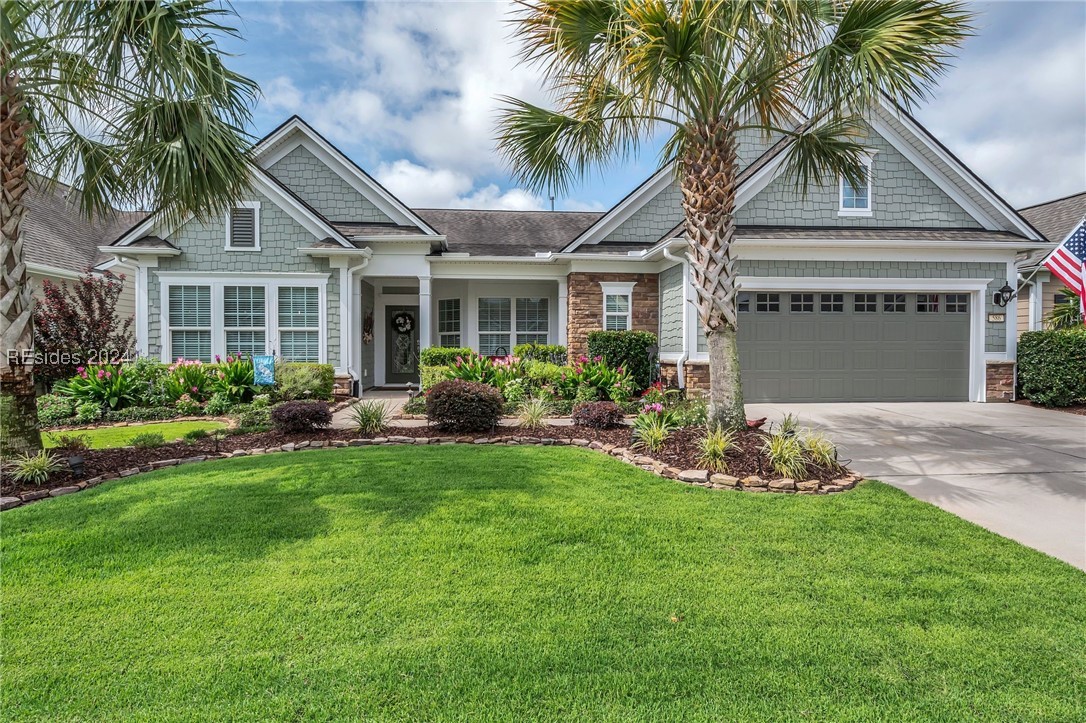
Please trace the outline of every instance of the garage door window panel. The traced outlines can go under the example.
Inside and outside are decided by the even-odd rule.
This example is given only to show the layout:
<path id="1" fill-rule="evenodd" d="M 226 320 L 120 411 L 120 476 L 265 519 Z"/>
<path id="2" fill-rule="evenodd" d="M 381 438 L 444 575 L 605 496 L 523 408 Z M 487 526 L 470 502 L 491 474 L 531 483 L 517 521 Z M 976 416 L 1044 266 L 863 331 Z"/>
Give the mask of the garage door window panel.
<path id="1" fill-rule="evenodd" d="M 877 294 L 871 293 L 854 294 L 854 313 L 877 313 L 878 309 L 878 305 Z"/>
<path id="2" fill-rule="evenodd" d="M 763 313 L 775 313 L 780 311 L 780 295 L 775 293 L 756 293 L 755 306 L 756 312 Z"/>
<path id="3" fill-rule="evenodd" d="M 968 294 L 947 294 L 945 298 L 945 309 L 947 313 L 968 313 Z"/>
<path id="4" fill-rule="evenodd" d="M 792 293 L 790 296 L 790 309 L 792 313 L 814 313 L 814 293 Z"/>
<path id="5" fill-rule="evenodd" d="M 938 313 L 939 309 L 939 294 L 916 294 L 916 309 L 917 313 Z"/>
<path id="6" fill-rule="evenodd" d="M 906 313 L 906 298 L 904 294 L 883 294 L 883 311 L 887 313 Z"/>
<path id="7" fill-rule="evenodd" d="M 844 313 L 844 294 L 834 293 L 820 295 L 820 311 L 823 313 Z"/>

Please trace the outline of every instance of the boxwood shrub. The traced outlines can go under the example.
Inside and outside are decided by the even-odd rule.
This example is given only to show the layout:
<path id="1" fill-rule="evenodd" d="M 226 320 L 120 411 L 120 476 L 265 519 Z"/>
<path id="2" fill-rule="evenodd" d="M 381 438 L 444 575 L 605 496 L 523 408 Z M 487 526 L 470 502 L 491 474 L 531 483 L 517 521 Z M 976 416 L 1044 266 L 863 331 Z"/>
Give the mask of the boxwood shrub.
<path id="1" fill-rule="evenodd" d="M 285 433 L 302 433 L 329 426 L 332 420 L 332 415 L 329 407 L 326 403 L 318 401 L 290 401 L 278 405 L 271 410 L 270 418 L 273 426 L 277 431 Z"/>
<path id="2" fill-rule="evenodd" d="M 1037 331 L 1022 333 L 1018 343 L 1018 389 L 1021 397 L 1045 406 L 1066 406 L 1086 400 L 1086 327 L 1072 329 Z"/>
<path id="3" fill-rule="evenodd" d="M 588 334 L 588 357 L 601 356 L 608 366 L 614 368 L 621 366 L 628 372 L 640 392 L 651 384 L 656 362 L 656 357 L 649 358 L 649 348 L 657 346 L 657 338 L 654 333 L 642 331 L 593 331 Z"/>
<path id="4" fill-rule="evenodd" d="M 334 367 L 329 364 L 323 364 L 299 362 L 277 362 L 275 366 L 275 394 L 281 401 L 306 400 L 331 400 L 334 386 Z"/>
<path id="5" fill-rule="evenodd" d="M 425 391 L 441 381 L 448 379 L 449 366 L 429 366 L 423 365 L 419 367 L 420 377 L 420 385 L 421 391 Z"/>
<path id="6" fill-rule="evenodd" d="M 502 413 L 503 397 L 497 389 L 485 384 L 460 380 L 447 380 L 434 385 L 426 395 L 426 418 L 439 429 L 449 431 L 477 432 L 489 430 L 496 427 Z"/>
<path id="7" fill-rule="evenodd" d="M 429 347 L 421 351 L 420 358 L 420 366 L 444 366 L 446 367 L 454 365 L 458 356 L 463 357 L 474 356 L 475 352 L 471 348 L 435 347 Z"/>

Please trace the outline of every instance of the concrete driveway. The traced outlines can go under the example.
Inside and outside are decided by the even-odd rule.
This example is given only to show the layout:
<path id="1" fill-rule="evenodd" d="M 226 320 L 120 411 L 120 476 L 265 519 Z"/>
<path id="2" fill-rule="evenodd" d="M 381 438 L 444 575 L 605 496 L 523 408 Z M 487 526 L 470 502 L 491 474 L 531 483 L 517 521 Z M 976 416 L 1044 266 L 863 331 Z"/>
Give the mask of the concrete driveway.
<path id="1" fill-rule="evenodd" d="M 754 404 L 747 407 L 748 417 L 778 419 L 787 411 L 799 416 L 802 424 L 823 429 L 838 443 L 842 457 L 852 459 L 851 467 L 870 478 L 881 480 L 979 525 L 1086 570 L 1086 417 L 1010 404 L 945 403 L 852 403 L 848 404 Z"/>

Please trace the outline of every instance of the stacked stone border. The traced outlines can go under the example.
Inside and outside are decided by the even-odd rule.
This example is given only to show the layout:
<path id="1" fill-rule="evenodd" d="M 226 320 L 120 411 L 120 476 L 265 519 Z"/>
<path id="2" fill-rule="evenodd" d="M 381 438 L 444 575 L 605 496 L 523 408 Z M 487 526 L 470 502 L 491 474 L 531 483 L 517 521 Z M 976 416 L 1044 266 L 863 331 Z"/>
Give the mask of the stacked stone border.
<path id="1" fill-rule="evenodd" d="M 787 478 L 766 480 L 758 476 L 749 476 L 742 479 L 705 470 L 672 467 L 629 448 L 580 438 L 543 438 L 516 436 L 479 437 L 465 436 L 408 437 L 392 435 L 368 439 L 303 441 L 267 448 L 240 449 L 225 453 L 162 460 L 81 481 L 74 485 L 45 490 L 37 490 L 0 498 L 0 510 L 10 509 L 41 500 L 76 493 L 110 480 L 130 477 L 164 468 L 215 460 L 314 449 L 332 449 L 352 447 L 463 444 L 508 446 L 572 446 L 593 450 L 620 460 L 661 477 L 712 490 L 729 490 L 762 493 L 766 492 L 790 494 L 831 494 L 853 489 L 863 478 L 859 474 L 849 473 L 827 484 L 814 480 L 799 481 Z"/>

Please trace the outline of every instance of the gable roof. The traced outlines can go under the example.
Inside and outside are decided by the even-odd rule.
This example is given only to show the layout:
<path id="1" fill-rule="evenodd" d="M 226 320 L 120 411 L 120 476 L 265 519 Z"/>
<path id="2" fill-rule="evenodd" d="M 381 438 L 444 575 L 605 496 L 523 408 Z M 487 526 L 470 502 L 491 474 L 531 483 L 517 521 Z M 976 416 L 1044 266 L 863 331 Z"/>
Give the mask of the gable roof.
<path id="1" fill-rule="evenodd" d="M 112 240 L 125 229 L 145 218 L 148 213 L 140 211 L 117 211 L 111 216 L 86 219 L 73 199 L 75 188 L 59 182 L 51 183 L 39 176 L 31 176 L 28 188 L 23 197 L 27 210 L 22 224 L 24 259 L 30 264 L 57 268 L 81 274 L 105 260 L 97 248 Z"/>
<path id="2" fill-rule="evenodd" d="M 376 206 L 398 225 L 409 225 L 418 227 L 418 233 L 436 235 L 435 231 L 408 207 L 298 115 L 293 115 L 256 143 L 253 156 L 262 168 L 268 168 L 299 145 L 303 145 L 330 169 Z"/>
<path id="3" fill-rule="evenodd" d="M 1020 209 L 1020 214 L 1042 233 L 1047 240 L 1054 244 L 1062 242 L 1086 215 L 1086 191 Z"/>
<path id="4" fill-rule="evenodd" d="M 478 255 L 531 256 L 536 253 L 561 251 L 571 239 L 578 235 L 605 214 L 601 212 L 473 210 L 458 209 L 417 209 L 418 214 L 447 237 L 448 252 Z"/>

